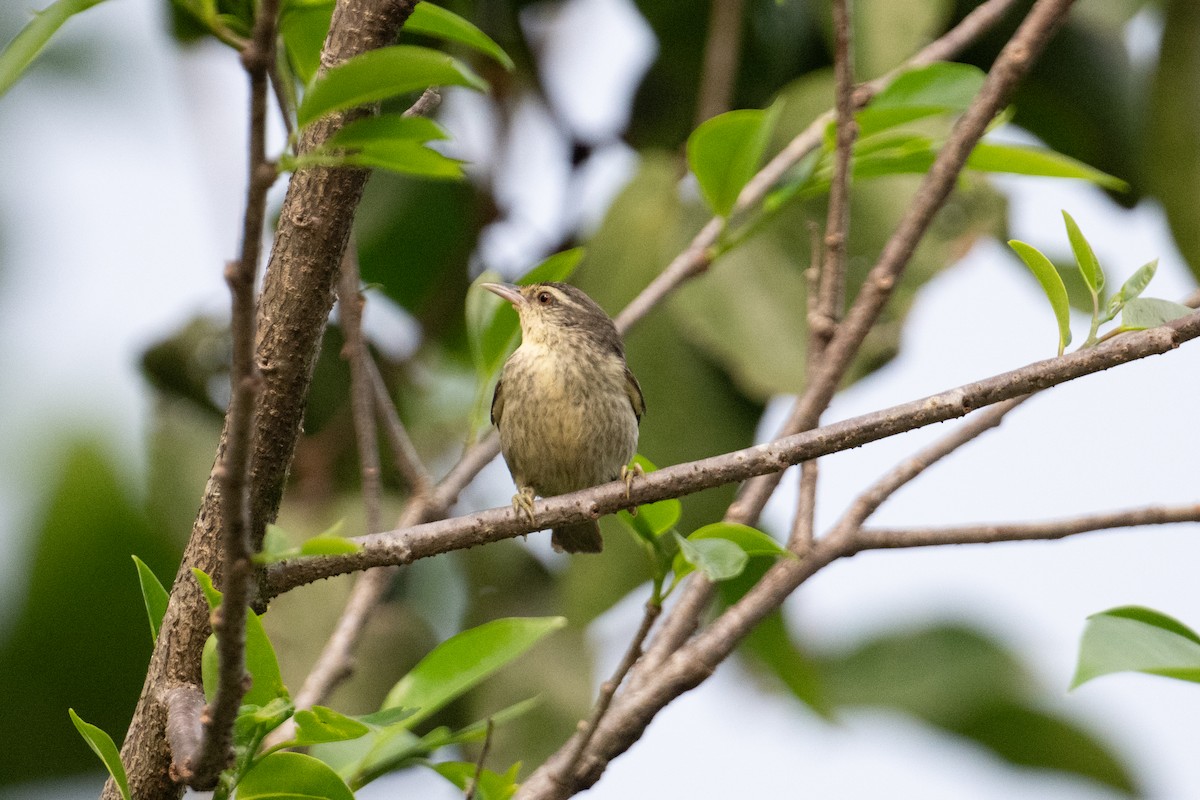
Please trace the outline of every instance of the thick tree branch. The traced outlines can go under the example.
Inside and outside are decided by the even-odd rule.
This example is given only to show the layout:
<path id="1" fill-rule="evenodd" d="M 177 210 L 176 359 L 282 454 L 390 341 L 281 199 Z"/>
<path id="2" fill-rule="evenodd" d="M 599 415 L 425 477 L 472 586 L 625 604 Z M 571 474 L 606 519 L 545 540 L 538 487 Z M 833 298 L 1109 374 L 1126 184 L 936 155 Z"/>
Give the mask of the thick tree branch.
<path id="1" fill-rule="evenodd" d="M 262 379 L 251 454 L 251 541 L 257 546 L 266 523 L 275 517 L 300 428 L 313 365 L 332 302 L 332 289 L 355 209 L 367 176 L 364 170 L 313 168 L 300 170 L 290 181 L 259 303 L 256 360 Z M 200 654 L 209 630 L 208 607 L 191 573 L 193 566 L 205 570 L 222 586 L 225 579 L 217 547 L 222 492 L 215 474 L 210 479 L 174 585 L 137 708 L 121 752 L 134 796 L 141 800 L 174 800 L 182 789 L 169 778 L 170 753 L 165 738 L 166 711 L 155 691 L 160 685 L 200 684 Z M 363 52 L 392 42 L 416 0 L 338 0 L 322 56 L 324 69 Z M 301 137 L 301 149 L 311 149 L 343 124 L 348 114 L 335 114 L 308 127 Z M 104 789 L 105 800 L 115 800 L 121 795 L 111 780 Z M 218 449 L 218 465 L 229 443 L 227 430 Z"/>
<path id="2" fill-rule="evenodd" d="M 1192 522 L 1200 522 L 1200 503 L 1181 506 L 1159 506 L 1085 515 L 1063 519 L 1038 522 L 903 529 L 860 528 L 846 537 L 846 555 L 867 550 L 1039 540 L 1055 540 L 1082 533 L 1120 528 Z"/>
<path id="3" fill-rule="evenodd" d="M 264 583 L 267 598 L 320 579 L 382 565 L 403 564 L 434 555 L 523 535 L 540 529 L 589 520 L 627 507 L 685 495 L 762 474 L 781 471 L 796 463 L 866 444 L 895 434 L 966 415 L 972 411 L 1147 356 L 1165 353 L 1200 335 L 1200 313 L 1194 313 L 1159 328 L 1130 333 L 1095 348 L 1040 362 L 931 396 L 793 435 L 773 442 L 657 470 L 636 481 L 629 490 L 621 480 L 535 502 L 535 524 L 510 508 L 499 508 L 354 539 L 364 548 L 361 552 L 335 556 L 318 556 L 280 562 L 268 568 Z"/>

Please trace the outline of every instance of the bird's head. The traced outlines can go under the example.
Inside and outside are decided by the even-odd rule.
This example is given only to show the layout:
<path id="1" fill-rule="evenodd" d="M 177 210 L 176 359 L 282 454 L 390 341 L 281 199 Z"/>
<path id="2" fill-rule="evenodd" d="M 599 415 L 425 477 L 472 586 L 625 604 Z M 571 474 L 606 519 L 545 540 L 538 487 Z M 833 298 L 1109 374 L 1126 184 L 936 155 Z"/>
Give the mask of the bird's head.
<path id="1" fill-rule="evenodd" d="M 623 355 L 623 348 L 613 322 L 599 305 L 580 289 L 565 283 L 550 282 L 519 286 L 508 284 L 486 283 L 481 285 L 511 303 L 518 313 L 522 330 L 523 341 L 530 344 L 551 344 L 555 342 L 589 340 Z"/>

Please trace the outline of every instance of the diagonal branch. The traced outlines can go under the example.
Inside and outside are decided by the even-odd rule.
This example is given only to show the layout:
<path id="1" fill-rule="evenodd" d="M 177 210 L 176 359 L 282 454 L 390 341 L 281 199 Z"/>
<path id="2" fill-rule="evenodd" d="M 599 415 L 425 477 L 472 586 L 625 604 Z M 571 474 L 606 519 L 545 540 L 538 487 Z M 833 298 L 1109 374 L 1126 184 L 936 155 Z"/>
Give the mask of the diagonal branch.
<path id="1" fill-rule="evenodd" d="M 621 480 L 535 502 L 535 522 L 509 508 L 499 508 L 354 539 L 363 548 L 360 552 L 333 556 L 318 556 L 279 562 L 267 568 L 263 586 L 268 598 L 316 580 L 380 565 L 411 563 L 418 559 L 523 535 L 548 527 L 581 522 L 634 505 L 641 505 L 783 470 L 802 461 L 859 446 L 906 431 L 966 415 L 976 409 L 1035 392 L 1130 361 L 1167 352 L 1200 335 L 1200 313 L 1194 313 L 1161 327 L 1128 334 L 1094 348 L 1039 362 L 931 396 L 845 420 L 768 443 L 683 464 L 668 466 L 644 476 L 627 489 Z"/>

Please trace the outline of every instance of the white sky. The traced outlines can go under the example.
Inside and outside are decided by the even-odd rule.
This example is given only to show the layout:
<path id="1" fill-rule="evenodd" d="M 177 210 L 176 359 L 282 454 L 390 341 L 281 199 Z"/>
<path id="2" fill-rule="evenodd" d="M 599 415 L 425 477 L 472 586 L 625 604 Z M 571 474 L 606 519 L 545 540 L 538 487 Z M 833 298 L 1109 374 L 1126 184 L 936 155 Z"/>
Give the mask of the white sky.
<path id="1" fill-rule="evenodd" d="M 220 46 L 201 47 L 182 57 L 162 33 L 158 0 L 114 0 L 69 23 L 63 39 L 102 41 L 91 82 L 35 73 L 0 101 L 0 205 L 6 237 L 0 296 L 0 539 L 12 543 L 53 460 L 43 451 L 47 427 L 109 430 L 114 449 L 128 462 L 141 463 L 149 396 L 136 368 L 141 349 L 196 311 L 222 311 L 227 301 L 220 266 L 234 251 L 242 199 L 244 87 L 236 60 Z M 1065 694 L 1085 616 L 1116 605 L 1144 603 L 1200 626 L 1194 589 L 1200 525 L 1079 537 L 1068 542 L 865 554 L 822 571 L 789 604 L 799 630 L 816 642 L 836 646 L 928 618 L 969 621 L 1017 648 L 1067 712 L 1088 722 L 1129 757 L 1154 798 L 1200 797 L 1192 727 L 1200 715 L 1200 691 L 1188 684 L 1140 676 L 1112 676 Z M 1099 790 L 1003 767 L 979 750 L 886 714 L 857 713 L 835 728 L 815 721 L 786 698 L 754 691 L 754 680 L 733 664 L 659 716 L 641 743 L 614 764 L 590 797 L 768 797 L 1077 798 L 1106 796 Z M 877 523 L 891 525 L 1033 519 L 1158 502 L 1194 502 L 1200 454 L 1194 411 L 1200 392 L 1200 346 L 1073 383 L 1025 404 L 1003 426 L 927 473 L 879 511 Z M 1054 354 L 1053 316 L 1035 284 L 999 244 L 983 244 L 922 292 L 896 362 L 839 397 L 825 419 L 838 419 L 911 399 Z M 1178 298 L 1193 286 L 1155 208 L 1124 214 L 1095 189 L 1067 182 L 1012 178 L 998 182 L 1009 193 L 1012 234 L 1053 252 L 1067 252 L 1059 209 L 1070 208 L 1116 283 L 1150 258 L 1161 258 L 1153 295 Z M 503 268 L 529 261 L 563 221 L 562 203 L 545 202 L 578 190 L 600 201 L 633 164 L 630 154 L 614 147 L 583 187 L 565 187 L 565 171 L 532 167 L 544 183 L 532 190 L 526 171 L 501 175 L 502 194 L 522 223 L 491 231 L 486 259 Z M 651 45 L 626 0 L 571 0 L 568 11 L 536 22 L 574 32 L 549 54 L 567 69 L 595 75 L 607 55 L 591 47 L 598 19 L 618 20 L 633 68 L 644 62 Z M 945 429 L 943 425 L 828 458 L 822 464 L 820 524 L 828 525 L 860 486 Z M 598 670 L 606 675 L 635 624 L 641 598 L 632 597 L 599 620 L 591 631 L 603 652 Z M 532 105 L 517 120 L 541 137 L 538 151 L 519 153 L 514 171 L 563 148 Z M 584 131 L 602 132 L 615 123 L 590 105 L 568 102 Z M 0 562 L 0 598 L 18 594 L 23 566 L 16 558 Z M 399 783 L 425 797 L 456 796 L 433 778 L 410 776 Z M 452 131 L 468 128 L 470 102 L 449 97 L 445 116 Z M 617 99 L 633 85 L 626 70 L 590 91 Z M 785 528 L 793 499 L 783 493 L 768 510 L 768 523 Z"/>

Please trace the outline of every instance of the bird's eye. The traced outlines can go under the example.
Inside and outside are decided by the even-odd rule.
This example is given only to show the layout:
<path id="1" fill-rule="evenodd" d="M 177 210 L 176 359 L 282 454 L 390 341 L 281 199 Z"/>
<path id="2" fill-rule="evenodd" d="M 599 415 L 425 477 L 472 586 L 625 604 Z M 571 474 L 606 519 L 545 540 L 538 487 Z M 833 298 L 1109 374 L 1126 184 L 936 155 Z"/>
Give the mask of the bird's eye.
<path id="1" fill-rule="evenodd" d="M 550 305 L 553 301 L 553 295 L 547 291 L 543 291 L 537 294 L 537 301 L 543 305 Z"/>

